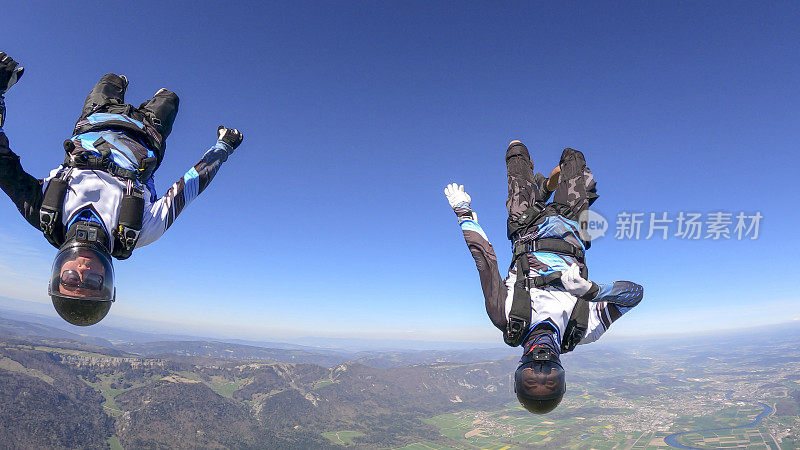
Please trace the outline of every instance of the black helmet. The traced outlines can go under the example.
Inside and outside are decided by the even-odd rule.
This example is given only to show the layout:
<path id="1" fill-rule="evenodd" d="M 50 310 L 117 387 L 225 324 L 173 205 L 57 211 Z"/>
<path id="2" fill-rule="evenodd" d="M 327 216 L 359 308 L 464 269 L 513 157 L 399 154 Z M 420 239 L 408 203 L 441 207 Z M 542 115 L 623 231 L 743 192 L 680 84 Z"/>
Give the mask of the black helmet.
<path id="1" fill-rule="evenodd" d="M 81 326 L 89 326 L 97 323 L 105 317 L 110 309 L 112 301 L 104 301 L 80 300 L 71 298 L 51 295 L 52 302 L 58 314 L 66 321 L 74 325 Z"/>
<path id="2" fill-rule="evenodd" d="M 93 223 L 79 221 L 70 226 L 65 243 L 60 248 L 53 263 L 48 291 L 57 312 L 63 319 L 72 324 L 82 326 L 95 324 L 106 316 L 115 297 L 113 263 L 106 246 L 100 244 L 105 242 L 106 235 L 102 228 Z"/>
<path id="3" fill-rule="evenodd" d="M 566 390 L 565 371 L 561 365 L 558 353 L 549 345 L 543 345 L 535 342 L 525 346 L 526 350 L 515 373 L 514 390 L 519 401 L 524 408 L 533 414 L 545 414 L 556 408 L 560 402 Z"/>

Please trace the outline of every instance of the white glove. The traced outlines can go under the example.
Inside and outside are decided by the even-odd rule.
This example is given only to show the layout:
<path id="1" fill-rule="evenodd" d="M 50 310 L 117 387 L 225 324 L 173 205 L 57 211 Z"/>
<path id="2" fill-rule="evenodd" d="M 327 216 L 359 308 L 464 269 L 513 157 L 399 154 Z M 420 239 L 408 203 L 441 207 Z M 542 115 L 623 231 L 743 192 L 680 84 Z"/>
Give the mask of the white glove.
<path id="1" fill-rule="evenodd" d="M 465 220 L 471 220 L 477 222 L 477 214 L 471 210 L 470 204 L 471 200 L 470 196 L 464 191 L 464 186 L 456 183 L 451 183 L 444 188 L 444 192 L 450 205 L 456 214 L 460 224 Z"/>
<path id="2" fill-rule="evenodd" d="M 465 192 L 463 184 L 459 186 L 457 183 L 451 183 L 443 190 L 452 209 L 457 206 L 469 208 L 470 207 L 471 197 Z"/>
<path id="3" fill-rule="evenodd" d="M 561 278 L 562 286 L 571 294 L 577 297 L 581 297 L 587 293 L 592 287 L 592 282 L 584 279 L 580 273 L 580 268 L 578 264 L 572 264 L 569 269 L 562 271 Z"/>

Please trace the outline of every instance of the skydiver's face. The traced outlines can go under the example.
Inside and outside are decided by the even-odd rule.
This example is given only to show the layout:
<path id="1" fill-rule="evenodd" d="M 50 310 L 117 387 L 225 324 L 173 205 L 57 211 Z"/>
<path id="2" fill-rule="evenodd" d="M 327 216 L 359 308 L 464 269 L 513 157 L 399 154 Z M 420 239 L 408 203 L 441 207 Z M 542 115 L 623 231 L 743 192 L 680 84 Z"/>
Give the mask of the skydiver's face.
<path id="1" fill-rule="evenodd" d="M 535 371 L 532 367 L 528 367 L 522 370 L 522 384 L 526 393 L 532 396 L 547 396 L 561 391 L 561 379 L 564 373 L 554 368 L 546 368 L 543 370 Z"/>
<path id="2" fill-rule="evenodd" d="M 69 260 L 62 265 L 61 270 L 59 288 L 60 293 L 76 297 L 89 297 L 97 295 L 102 288 L 104 275 L 105 271 L 102 263 L 95 254 L 89 251 L 81 251 L 75 259 Z"/>

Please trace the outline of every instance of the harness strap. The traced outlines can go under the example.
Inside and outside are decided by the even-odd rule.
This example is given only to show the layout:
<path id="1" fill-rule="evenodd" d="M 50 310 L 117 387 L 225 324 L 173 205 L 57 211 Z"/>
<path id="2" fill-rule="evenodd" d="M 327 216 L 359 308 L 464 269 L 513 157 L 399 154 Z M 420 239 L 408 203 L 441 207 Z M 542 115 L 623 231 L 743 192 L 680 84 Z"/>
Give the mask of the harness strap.
<path id="1" fill-rule="evenodd" d="M 44 194 L 39 213 L 40 223 L 40 227 L 47 241 L 57 248 L 63 243 L 64 237 L 63 225 L 61 219 L 64 201 L 68 187 L 67 179 L 68 175 L 68 171 L 62 168 L 49 182 Z"/>
<path id="2" fill-rule="evenodd" d="M 65 141 L 64 146 L 66 151 L 66 155 L 64 163 L 65 166 L 88 170 L 101 170 L 121 179 L 145 182 L 152 174 L 156 166 L 157 158 L 153 157 L 144 159 L 142 162 L 143 167 L 137 171 L 133 170 L 129 170 L 119 166 L 111 159 L 111 144 L 101 137 L 92 143 L 94 147 L 101 154 L 99 157 L 95 154 L 89 151 L 74 153 L 75 144 L 70 140 Z"/>
<path id="3" fill-rule="evenodd" d="M 528 277 L 528 282 L 530 287 L 540 288 L 546 286 L 561 286 L 561 271 L 556 271 L 546 275 L 539 276 L 533 277 Z"/>
<path id="4" fill-rule="evenodd" d="M 584 337 L 588 328 L 589 314 L 589 302 L 579 297 L 572 311 L 566 327 L 562 341 L 561 354 L 566 353 L 574 349 Z"/>
<path id="5" fill-rule="evenodd" d="M 513 297 L 511 311 L 510 311 L 504 336 L 504 341 L 508 346 L 516 347 L 522 344 L 525 337 L 528 333 L 532 314 L 532 307 L 527 274 L 529 270 L 529 264 L 527 258 L 527 253 L 517 256 L 515 259 L 517 278 L 513 290 Z"/>
<path id="6" fill-rule="evenodd" d="M 143 190 L 136 187 L 131 180 L 127 180 L 125 192 L 121 201 L 117 226 L 113 233 L 115 240 L 114 249 L 112 256 L 118 259 L 123 260 L 129 258 L 136 246 L 143 224 L 144 200 Z"/>
<path id="7" fill-rule="evenodd" d="M 579 260 L 583 260 L 585 256 L 584 250 L 561 239 L 551 238 L 545 238 L 534 240 L 519 240 L 515 242 L 513 250 L 515 258 L 519 255 L 537 251 L 554 253 L 566 255 L 574 257 Z"/>
<path id="8" fill-rule="evenodd" d="M 92 111 L 77 122 L 72 135 L 76 135 L 92 131 L 98 131 L 110 129 L 119 129 L 133 134 L 147 142 L 148 146 L 156 150 L 160 158 L 163 156 L 165 146 L 162 137 L 156 128 L 153 122 L 153 117 L 144 114 L 129 104 L 121 104 L 117 102 L 114 102 L 96 106 Z M 89 121 L 88 117 L 96 113 L 105 113 L 115 115 L 123 116 L 127 118 L 113 118 L 98 122 Z M 129 120 L 127 119 L 132 119 L 142 124 L 143 128 Z"/>

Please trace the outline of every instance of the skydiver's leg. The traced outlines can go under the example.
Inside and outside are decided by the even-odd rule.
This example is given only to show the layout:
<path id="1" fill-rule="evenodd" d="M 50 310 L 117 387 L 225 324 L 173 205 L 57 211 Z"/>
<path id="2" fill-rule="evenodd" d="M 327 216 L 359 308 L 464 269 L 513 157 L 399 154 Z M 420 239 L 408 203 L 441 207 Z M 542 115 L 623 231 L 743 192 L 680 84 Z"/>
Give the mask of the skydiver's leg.
<path id="1" fill-rule="evenodd" d="M 589 208 L 597 198 L 595 179 L 591 171 L 586 165 L 584 155 L 579 151 L 567 147 L 562 154 L 560 162 L 561 171 L 558 185 L 557 185 L 551 205 L 557 209 L 559 214 L 570 220 L 577 220 L 581 212 Z"/>
<path id="2" fill-rule="evenodd" d="M 534 166 L 529 154 L 528 150 L 524 144 L 519 141 L 512 141 L 509 145 L 506 153 L 506 157 L 508 188 L 508 195 L 506 203 L 509 219 L 516 219 L 535 202 L 537 193 L 537 186 L 534 179 Z"/>
<path id="3" fill-rule="evenodd" d="M 8 140 L 4 132 L 0 132 L 0 187 L 9 197 L 26 220 L 40 231 L 39 212 L 43 199 L 42 182 L 25 172 L 20 164 L 19 157 L 10 150 Z"/>
<path id="4" fill-rule="evenodd" d="M 510 143 L 506 153 L 508 189 L 508 195 L 506 203 L 508 214 L 508 238 L 513 240 L 519 226 L 516 220 L 537 201 L 543 202 L 551 194 L 546 189 L 547 178 L 540 173 L 533 173 L 534 166 L 526 146 L 519 141 L 514 140 Z"/>
<path id="5" fill-rule="evenodd" d="M 139 110 L 144 114 L 151 119 L 156 128 L 162 136 L 162 140 L 165 141 L 171 132 L 173 124 L 177 114 L 179 105 L 179 97 L 173 92 L 162 88 L 155 94 L 153 98 L 140 105 Z"/>
<path id="6" fill-rule="evenodd" d="M 124 98 L 128 83 L 125 77 L 111 73 L 103 76 L 88 95 L 85 101 L 80 119 L 81 121 L 101 106 L 109 104 L 124 104 Z"/>

